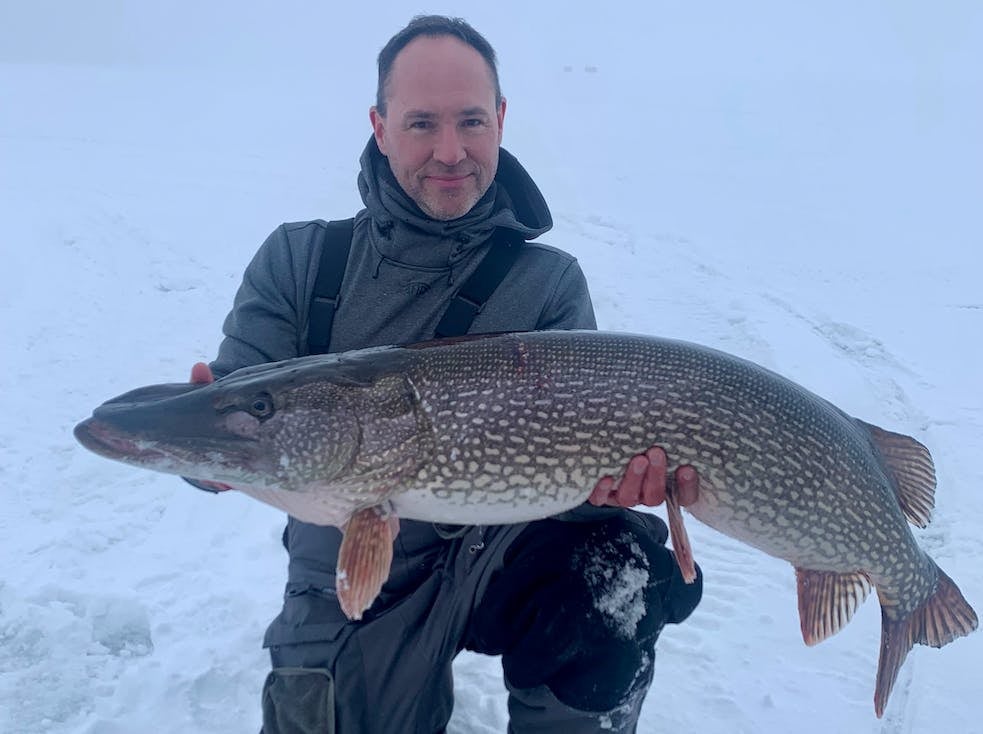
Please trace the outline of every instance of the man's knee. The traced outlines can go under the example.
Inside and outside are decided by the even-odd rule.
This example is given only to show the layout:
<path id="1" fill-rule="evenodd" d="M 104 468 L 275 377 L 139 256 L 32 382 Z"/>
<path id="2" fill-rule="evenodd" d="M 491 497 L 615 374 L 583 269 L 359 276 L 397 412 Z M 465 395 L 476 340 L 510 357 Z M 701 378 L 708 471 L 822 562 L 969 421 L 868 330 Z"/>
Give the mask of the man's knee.
<path id="1" fill-rule="evenodd" d="M 539 632 L 562 630 L 572 624 L 583 629 L 583 620 L 591 620 L 592 637 L 643 641 L 656 636 L 665 624 L 685 621 L 699 603 L 702 593 L 702 572 L 691 585 L 684 581 L 674 554 L 664 546 L 665 526 L 657 516 L 626 511 L 604 521 L 585 523 L 548 520 L 531 523 L 505 552 L 503 567 L 494 576 L 477 607 L 474 627 L 480 642 L 485 642 L 489 653 L 499 654 L 535 629 Z"/>
<path id="2" fill-rule="evenodd" d="M 702 578 L 690 586 L 683 582 L 673 554 L 662 545 L 661 522 L 652 516 L 623 513 L 607 521 L 589 524 L 546 521 L 531 524 L 506 555 L 506 564 L 490 585 L 475 615 L 476 650 L 502 654 L 506 675 L 518 689 L 547 684 L 561 701 L 574 707 L 598 711 L 614 708 L 642 684 L 639 672 L 650 668 L 656 639 L 665 623 L 682 621 L 694 609 L 700 598 Z"/>
<path id="3" fill-rule="evenodd" d="M 517 689 L 506 679 L 509 695 L 509 734 L 540 732 L 572 734 L 597 734 L 600 730 L 614 734 L 626 734 L 635 732 L 641 708 L 651 675 L 651 667 L 642 674 L 646 677 L 635 692 L 614 708 L 602 711 L 591 711 L 571 706 L 559 700 L 550 688 L 544 685 L 531 689 Z"/>
<path id="4" fill-rule="evenodd" d="M 262 692 L 263 724 L 261 734 L 332 734 L 335 730 L 335 697 L 334 682 L 329 670 L 322 668 L 274 668 L 267 677 Z"/>

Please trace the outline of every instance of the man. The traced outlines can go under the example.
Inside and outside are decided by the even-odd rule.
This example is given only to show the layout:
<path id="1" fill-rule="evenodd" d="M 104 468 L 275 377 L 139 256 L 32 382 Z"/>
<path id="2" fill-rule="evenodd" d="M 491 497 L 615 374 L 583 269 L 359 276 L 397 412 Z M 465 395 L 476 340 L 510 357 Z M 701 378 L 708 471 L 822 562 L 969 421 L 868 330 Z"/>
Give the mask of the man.
<path id="1" fill-rule="evenodd" d="M 665 622 L 681 622 L 700 601 L 701 582 L 686 586 L 666 542 L 666 527 L 654 516 L 616 508 L 661 504 L 666 492 L 666 456 L 656 447 L 632 460 L 622 478 L 600 477 L 589 503 L 560 517 L 520 525 L 454 528 L 404 520 L 395 541 L 391 576 L 362 621 L 346 619 L 337 601 L 335 569 L 341 535 L 337 529 L 306 524 L 291 518 L 283 538 L 290 557 L 284 607 L 265 634 L 274 667 L 263 689 L 264 733 L 303 732 L 380 733 L 444 731 L 453 705 L 451 662 L 461 648 L 502 656 L 512 732 L 633 731 L 652 673 L 655 640 Z M 431 16 L 416 18 L 380 52 L 377 101 L 370 111 L 373 135 L 363 153 L 358 183 L 366 209 L 358 213 L 330 339 L 331 351 L 431 339 L 449 302 L 502 233 L 529 241 L 551 228 L 551 216 L 539 190 L 517 160 L 500 147 L 506 104 L 499 88 L 494 52 L 483 37 L 460 19 Z M 252 364 L 300 356 L 308 351 L 308 311 L 322 249 L 328 246 L 324 221 L 283 225 L 271 235 L 250 264 L 224 327 L 225 338 L 212 368 L 196 364 L 191 379 L 200 383 Z M 529 242 L 520 246 L 518 258 L 471 324 L 471 333 L 596 327 L 585 279 L 575 259 L 557 249 Z M 692 467 L 682 467 L 672 476 L 684 504 L 695 500 L 698 479 Z"/>

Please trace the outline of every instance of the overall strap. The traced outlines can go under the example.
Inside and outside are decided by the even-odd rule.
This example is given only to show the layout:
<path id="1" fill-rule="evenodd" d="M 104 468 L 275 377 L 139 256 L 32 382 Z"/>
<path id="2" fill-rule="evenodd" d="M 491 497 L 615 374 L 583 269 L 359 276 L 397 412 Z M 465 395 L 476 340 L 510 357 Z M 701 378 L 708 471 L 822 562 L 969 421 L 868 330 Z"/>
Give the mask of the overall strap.
<path id="1" fill-rule="evenodd" d="M 338 305 L 340 291 L 352 243 L 354 218 L 344 220 L 328 222 L 309 311 L 308 334 L 309 354 L 322 354 L 328 352 L 334 317 Z"/>
<path id="2" fill-rule="evenodd" d="M 470 277 L 452 298 L 435 331 L 435 336 L 439 338 L 460 336 L 467 334 L 473 322 L 495 290 L 504 279 L 519 255 L 523 240 L 517 233 L 500 228 L 493 233 L 491 247 Z"/>
<path id="3" fill-rule="evenodd" d="M 518 257 L 523 241 L 518 234 L 499 228 L 492 236 L 491 247 L 473 273 L 452 298 L 435 331 L 436 338 L 466 335 L 477 315 L 507 274 Z M 324 354 L 329 348 L 334 317 L 338 305 L 340 291 L 352 242 L 354 219 L 328 222 L 309 312 L 308 343 L 310 354 Z"/>

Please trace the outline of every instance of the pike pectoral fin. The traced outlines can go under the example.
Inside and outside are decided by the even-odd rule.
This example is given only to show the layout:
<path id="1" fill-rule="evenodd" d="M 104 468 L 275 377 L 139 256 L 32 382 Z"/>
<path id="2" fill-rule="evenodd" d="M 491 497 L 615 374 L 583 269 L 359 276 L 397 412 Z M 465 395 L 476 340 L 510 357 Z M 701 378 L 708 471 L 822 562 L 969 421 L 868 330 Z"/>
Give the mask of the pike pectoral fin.
<path id="1" fill-rule="evenodd" d="M 922 644 L 934 647 L 941 647 L 957 638 L 968 634 L 978 627 L 978 617 L 953 581 L 940 569 L 934 594 L 908 616 L 900 619 L 892 619 L 888 612 L 889 606 L 882 604 L 882 634 L 874 701 L 876 715 L 881 718 L 901 666 L 914 644 Z"/>
<path id="2" fill-rule="evenodd" d="M 863 572 L 842 573 L 796 568 L 799 613 L 802 636 L 806 644 L 812 646 L 833 635 L 849 622 L 853 615 L 870 593 L 871 583 Z"/>
<path id="3" fill-rule="evenodd" d="M 666 504 L 670 536 L 683 579 L 687 584 L 692 583 L 696 580 L 697 576 L 692 549 L 685 526 L 679 502 L 674 487 L 670 485 L 667 489 L 666 498 Z"/>
<path id="4" fill-rule="evenodd" d="M 359 620 L 378 595 L 389 574 L 393 556 L 393 541 L 398 530 L 398 521 L 388 508 L 383 506 L 372 506 L 356 512 L 344 527 L 337 565 L 337 593 L 342 610 L 349 619 Z"/>

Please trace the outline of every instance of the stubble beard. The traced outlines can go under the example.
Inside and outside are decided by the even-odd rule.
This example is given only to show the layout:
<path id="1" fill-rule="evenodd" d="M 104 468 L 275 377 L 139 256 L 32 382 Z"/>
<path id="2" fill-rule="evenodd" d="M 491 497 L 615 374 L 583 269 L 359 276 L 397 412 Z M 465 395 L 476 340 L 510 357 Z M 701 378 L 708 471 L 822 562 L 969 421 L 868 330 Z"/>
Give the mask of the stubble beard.
<path id="1" fill-rule="evenodd" d="M 429 192 L 421 187 L 419 197 L 414 197 L 417 204 L 429 217 L 439 221 L 449 221 L 463 217 L 471 210 L 480 199 L 484 192 L 477 191 L 477 180 L 465 190 L 452 194 L 436 192 Z"/>
<path id="2" fill-rule="evenodd" d="M 426 215 L 437 221 L 451 221 L 462 217 L 469 213 L 490 187 L 492 176 L 485 176 L 485 170 L 472 161 L 461 170 L 429 165 L 417 172 L 409 174 L 405 183 L 413 185 L 412 191 L 408 190 L 410 196 Z M 444 175 L 457 175 L 466 174 L 466 181 L 459 187 L 444 187 L 429 177 Z"/>

